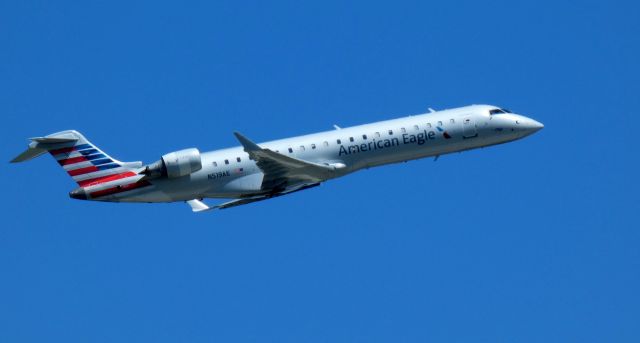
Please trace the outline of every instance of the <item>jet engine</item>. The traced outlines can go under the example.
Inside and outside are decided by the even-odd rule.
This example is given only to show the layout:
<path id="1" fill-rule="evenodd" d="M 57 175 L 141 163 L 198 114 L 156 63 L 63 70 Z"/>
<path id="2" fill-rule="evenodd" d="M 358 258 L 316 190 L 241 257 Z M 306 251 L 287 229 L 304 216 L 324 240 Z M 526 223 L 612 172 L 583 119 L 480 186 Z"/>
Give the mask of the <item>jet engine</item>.
<path id="1" fill-rule="evenodd" d="M 143 172 L 145 174 L 150 178 L 154 178 L 163 176 L 170 178 L 176 178 L 188 175 L 202 169 L 201 155 L 197 148 L 191 148 L 165 154 L 161 158 L 161 159 L 147 166 Z"/>

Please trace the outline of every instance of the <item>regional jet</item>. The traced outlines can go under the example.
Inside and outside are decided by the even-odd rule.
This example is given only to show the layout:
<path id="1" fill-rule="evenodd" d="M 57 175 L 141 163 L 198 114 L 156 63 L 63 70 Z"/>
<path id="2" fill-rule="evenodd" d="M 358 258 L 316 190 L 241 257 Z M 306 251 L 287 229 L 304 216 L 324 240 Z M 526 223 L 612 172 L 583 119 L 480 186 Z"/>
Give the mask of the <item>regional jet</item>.
<path id="1" fill-rule="evenodd" d="M 257 143 L 237 132 L 233 132 L 241 146 L 202 153 L 195 147 L 165 154 L 158 161 L 145 165 L 141 162 L 121 162 L 111 157 L 90 142 L 79 131 L 69 130 L 30 139 L 29 148 L 10 162 L 24 162 L 48 152 L 79 186 L 68 194 L 74 199 L 116 202 L 143 202 L 147 203 L 184 201 L 196 212 L 228 208 L 272 198 L 315 187 L 326 181 L 367 168 L 429 157 L 437 158 L 442 155 L 510 142 L 531 135 L 544 127 L 541 123 L 503 108 L 487 105 L 474 105 L 439 111 L 429 109 L 428 113 L 345 128 L 334 126 L 334 130 L 261 143 Z M 203 202 L 206 197 L 229 200 L 212 206 Z"/>

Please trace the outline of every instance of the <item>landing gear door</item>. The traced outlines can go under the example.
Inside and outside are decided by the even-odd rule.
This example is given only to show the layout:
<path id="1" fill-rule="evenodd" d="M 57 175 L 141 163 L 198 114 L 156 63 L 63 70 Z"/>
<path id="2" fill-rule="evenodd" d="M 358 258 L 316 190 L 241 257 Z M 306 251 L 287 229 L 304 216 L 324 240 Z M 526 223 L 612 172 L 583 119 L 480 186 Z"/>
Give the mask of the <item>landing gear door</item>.
<path id="1" fill-rule="evenodd" d="M 465 116 L 463 119 L 463 138 L 468 139 L 477 137 L 478 135 L 476 123 L 472 116 Z"/>

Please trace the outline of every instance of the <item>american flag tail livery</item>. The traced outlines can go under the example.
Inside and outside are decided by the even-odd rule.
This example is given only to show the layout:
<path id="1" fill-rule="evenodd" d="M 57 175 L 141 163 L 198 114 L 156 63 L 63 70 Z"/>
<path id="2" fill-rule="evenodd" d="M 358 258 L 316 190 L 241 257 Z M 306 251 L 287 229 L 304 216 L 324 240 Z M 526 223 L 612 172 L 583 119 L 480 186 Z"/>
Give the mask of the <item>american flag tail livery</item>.
<path id="1" fill-rule="evenodd" d="M 67 130 L 40 137 L 30 138 L 31 142 L 27 150 L 14 158 L 11 162 L 21 162 L 29 160 L 48 152 L 67 173 L 81 187 L 74 191 L 82 197 L 97 198 L 104 195 L 112 194 L 116 191 L 121 191 L 139 187 L 148 182 L 138 183 L 145 175 L 138 175 L 143 162 L 121 162 L 109 156 L 90 142 L 80 133 L 74 130 Z"/>

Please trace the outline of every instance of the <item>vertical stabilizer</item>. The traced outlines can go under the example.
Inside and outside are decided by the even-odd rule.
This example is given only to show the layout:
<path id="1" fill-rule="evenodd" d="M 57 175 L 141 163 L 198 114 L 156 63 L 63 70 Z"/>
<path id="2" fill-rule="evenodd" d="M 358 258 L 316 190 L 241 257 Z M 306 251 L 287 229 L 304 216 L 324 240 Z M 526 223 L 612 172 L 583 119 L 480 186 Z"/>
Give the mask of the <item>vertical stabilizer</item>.
<path id="1" fill-rule="evenodd" d="M 90 142 L 81 134 L 74 130 L 68 130 L 41 137 L 30 138 L 31 142 L 28 149 L 13 159 L 12 163 L 26 161 L 39 156 L 47 152 L 51 154 L 60 166 L 82 187 L 101 182 L 119 179 L 136 175 L 133 169 L 141 167 L 141 162 L 124 163 L 112 158 Z"/>

